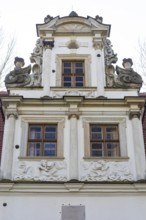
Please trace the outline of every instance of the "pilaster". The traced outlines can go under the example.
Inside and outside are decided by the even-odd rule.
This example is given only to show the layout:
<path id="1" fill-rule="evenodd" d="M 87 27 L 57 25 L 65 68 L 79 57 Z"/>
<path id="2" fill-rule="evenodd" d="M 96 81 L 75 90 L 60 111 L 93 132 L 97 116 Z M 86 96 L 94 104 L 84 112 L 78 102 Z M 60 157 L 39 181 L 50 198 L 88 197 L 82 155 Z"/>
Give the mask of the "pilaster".
<path id="1" fill-rule="evenodd" d="M 5 114 L 5 125 L 4 129 L 3 146 L 2 151 L 1 170 L 1 178 L 4 179 L 10 179 L 12 178 L 12 174 L 13 156 L 14 146 L 15 128 L 15 124 L 18 117 L 18 105 L 22 97 L 3 97 L 2 100 L 4 108 Z"/>
<path id="2" fill-rule="evenodd" d="M 44 48 L 43 55 L 43 83 L 45 94 L 46 95 L 48 95 L 50 90 L 51 73 L 51 59 L 52 47 L 49 46 L 51 45 L 46 44 Z"/>
<path id="3" fill-rule="evenodd" d="M 79 179 L 78 168 L 79 170 L 78 163 L 78 159 L 79 161 L 78 154 L 78 120 L 81 113 L 80 113 L 79 109 L 79 105 L 82 101 L 83 97 L 65 97 L 65 100 L 69 106 L 68 109 L 68 113 L 67 111 L 68 118 L 70 121 L 70 152 L 69 165 L 70 169 L 69 171 L 70 177 L 68 177 L 72 180 L 74 179 L 78 180 Z"/>
<path id="4" fill-rule="evenodd" d="M 133 136 L 134 150 L 135 160 L 136 174 L 136 178 L 137 180 L 146 178 L 145 177 L 145 154 L 144 150 L 143 135 L 142 126 L 140 118 L 140 111 L 130 111 L 129 116 L 130 119 L 132 124 L 132 130 Z"/>
<path id="5" fill-rule="evenodd" d="M 97 79 L 97 96 L 104 96 L 105 79 L 104 59 L 103 52 L 103 42 L 101 38 L 94 38 L 93 41 L 93 46 L 95 50 L 96 59 L 95 63 L 96 61 L 96 65 Z"/>
<path id="6" fill-rule="evenodd" d="M 4 136 L 3 143 L 2 160 L 1 164 L 2 178 L 5 179 L 11 179 L 12 175 L 12 171 L 13 157 L 14 145 L 15 127 L 15 122 L 17 118 L 17 113 L 12 112 L 11 114 L 10 111 L 5 122 Z"/>

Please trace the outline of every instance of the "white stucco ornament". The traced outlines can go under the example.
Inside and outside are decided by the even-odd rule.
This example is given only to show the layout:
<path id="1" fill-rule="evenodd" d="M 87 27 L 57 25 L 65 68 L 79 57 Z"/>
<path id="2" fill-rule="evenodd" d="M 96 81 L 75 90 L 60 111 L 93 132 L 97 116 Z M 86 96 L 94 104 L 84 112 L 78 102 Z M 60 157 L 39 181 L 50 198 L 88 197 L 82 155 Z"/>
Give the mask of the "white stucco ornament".
<path id="1" fill-rule="evenodd" d="M 60 98 L 64 96 L 85 96 L 87 98 L 95 98 L 96 96 L 95 91 L 81 91 L 69 90 L 65 90 L 67 91 L 56 92 L 50 93 L 49 96 L 55 98 Z"/>
<path id="2" fill-rule="evenodd" d="M 84 181 L 123 181 L 130 181 L 134 180 L 133 176 L 130 171 L 129 167 L 128 162 L 111 162 L 103 160 L 100 160 L 96 162 L 82 162 L 82 173 L 81 180 Z"/>
<path id="3" fill-rule="evenodd" d="M 25 161 L 18 162 L 16 170 L 14 177 L 15 180 L 27 180 L 52 181 L 63 181 L 67 179 L 66 168 L 66 163 L 63 161 L 56 161 L 40 160 L 42 161 L 37 162 L 39 161 L 23 162 Z"/>

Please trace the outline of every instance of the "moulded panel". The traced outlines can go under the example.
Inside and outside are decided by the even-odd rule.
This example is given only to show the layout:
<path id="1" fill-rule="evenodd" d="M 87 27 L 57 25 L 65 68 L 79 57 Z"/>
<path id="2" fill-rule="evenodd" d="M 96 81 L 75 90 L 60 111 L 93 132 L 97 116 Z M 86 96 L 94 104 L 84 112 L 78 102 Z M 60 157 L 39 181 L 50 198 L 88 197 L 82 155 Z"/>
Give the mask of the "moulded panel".
<path id="1" fill-rule="evenodd" d="M 62 206 L 62 216 L 61 220 L 85 220 L 85 206 Z"/>

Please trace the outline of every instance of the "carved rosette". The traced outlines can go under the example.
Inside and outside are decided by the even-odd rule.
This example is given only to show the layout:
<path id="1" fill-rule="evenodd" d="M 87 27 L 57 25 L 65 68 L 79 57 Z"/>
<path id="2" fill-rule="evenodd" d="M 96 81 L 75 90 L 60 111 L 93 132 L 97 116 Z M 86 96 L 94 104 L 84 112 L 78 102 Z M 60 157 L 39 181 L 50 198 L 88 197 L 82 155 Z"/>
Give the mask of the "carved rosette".
<path id="1" fill-rule="evenodd" d="M 67 178 L 66 163 L 63 161 L 51 161 L 51 162 L 47 160 L 42 160 L 38 162 L 33 161 L 29 162 L 19 161 L 16 167 L 16 169 L 14 177 L 15 180 L 27 180 L 44 181 L 63 181 L 67 180 Z"/>
<path id="2" fill-rule="evenodd" d="M 82 165 L 82 173 L 81 180 L 84 181 L 130 181 L 134 180 L 133 176 L 130 171 L 129 167 L 128 162 L 111 162 L 103 160 L 100 160 L 96 162 L 83 162 Z"/>

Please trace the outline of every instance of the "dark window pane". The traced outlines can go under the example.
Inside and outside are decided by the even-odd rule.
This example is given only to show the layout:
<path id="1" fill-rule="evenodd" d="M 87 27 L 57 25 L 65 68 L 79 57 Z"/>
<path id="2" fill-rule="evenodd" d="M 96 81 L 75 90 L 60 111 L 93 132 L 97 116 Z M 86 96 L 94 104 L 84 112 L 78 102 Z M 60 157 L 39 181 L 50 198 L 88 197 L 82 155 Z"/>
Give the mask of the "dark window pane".
<path id="1" fill-rule="evenodd" d="M 71 69 L 71 62 L 64 62 L 63 65 L 64 63 L 64 67 L 70 67 Z"/>
<path id="2" fill-rule="evenodd" d="M 117 128 L 115 127 L 108 127 L 110 128 L 106 128 L 106 139 L 109 140 L 114 140 L 118 139 L 118 137 Z"/>
<path id="3" fill-rule="evenodd" d="M 102 156 L 102 151 L 96 151 L 92 150 L 92 155 L 90 156 L 97 157 L 102 157 L 103 155 Z"/>
<path id="4" fill-rule="evenodd" d="M 62 73 L 67 74 L 71 74 L 71 69 L 69 68 L 64 68 L 64 72 Z"/>
<path id="5" fill-rule="evenodd" d="M 40 150 L 41 148 L 40 149 L 41 143 L 29 143 L 28 150 L 28 155 L 31 156 L 40 156 L 41 154 Z"/>
<path id="6" fill-rule="evenodd" d="M 56 156 L 56 143 L 52 142 L 54 143 L 50 142 L 52 143 L 44 143 L 44 156 Z"/>
<path id="7" fill-rule="evenodd" d="M 71 83 L 68 83 L 64 82 L 64 87 L 71 87 Z"/>
<path id="8" fill-rule="evenodd" d="M 71 87 L 71 77 L 64 77 L 64 86 L 69 87 Z"/>
<path id="9" fill-rule="evenodd" d="M 100 133 L 95 132 L 94 134 L 92 131 L 91 138 L 93 140 L 102 140 L 102 134 Z"/>
<path id="10" fill-rule="evenodd" d="M 76 87 L 83 87 L 83 82 L 77 82 L 76 85 Z"/>
<path id="11" fill-rule="evenodd" d="M 98 156 L 103 156 L 102 149 L 102 144 L 100 143 L 92 143 L 91 150 L 91 155 L 93 156 L 100 157 Z"/>
<path id="12" fill-rule="evenodd" d="M 75 63 L 75 74 L 83 74 L 83 63 L 81 62 L 77 63 Z"/>
<path id="13" fill-rule="evenodd" d="M 95 157 L 102 157 L 103 155 L 102 156 L 102 151 L 92 151 L 92 156 Z"/>
<path id="14" fill-rule="evenodd" d="M 102 150 L 102 144 L 100 143 L 93 143 L 92 145 L 92 149 L 95 150 Z"/>
<path id="15" fill-rule="evenodd" d="M 83 87 L 83 77 L 77 77 L 75 78 L 76 82 L 76 86 L 79 87 Z"/>
<path id="16" fill-rule="evenodd" d="M 41 139 L 42 138 L 41 131 L 41 126 L 31 126 L 30 129 L 29 138 L 32 139 Z"/>
<path id="17" fill-rule="evenodd" d="M 65 74 L 71 74 L 71 63 L 70 62 L 66 62 L 62 64 L 64 65 L 63 72 Z"/>
<path id="18" fill-rule="evenodd" d="M 76 68 L 83 68 L 83 62 L 76 62 L 75 65 Z"/>
<path id="19" fill-rule="evenodd" d="M 64 82 L 71 82 L 71 77 L 69 77 L 65 76 L 64 78 Z"/>
<path id="20" fill-rule="evenodd" d="M 56 139 L 56 127 L 54 126 L 49 126 L 51 127 L 46 127 L 45 130 L 45 139 Z"/>
<path id="21" fill-rule="evenodd" d="M 101 127 L 92 127 L 91 130 L 93 132 L 101 132 Z"/>
<path id="22" fill-rule="evenodd" d="M 76 77 L 76 82 L 83 82 L 83 77 L 79 76 L 81 77 L 77 76 L 79 77 Z"/>
<path id="23" fill-rule="evenodd" d="M 118 144 L 116 143 L 107 143 L 107 156 L 118 156 Z"/>
<path id="24" fill-rule="evenodd" d="M 102 132 L 101 127 L 91 127 L 91 139 L 94 140 L 101 140 L 103 139 L 102 136 L 101 130 Z"/>
<path id="25" fill-rule="evenodd" d="M 83 69 L 76 68 L 75 70 L 75 74 L 83 74 Z"/>

